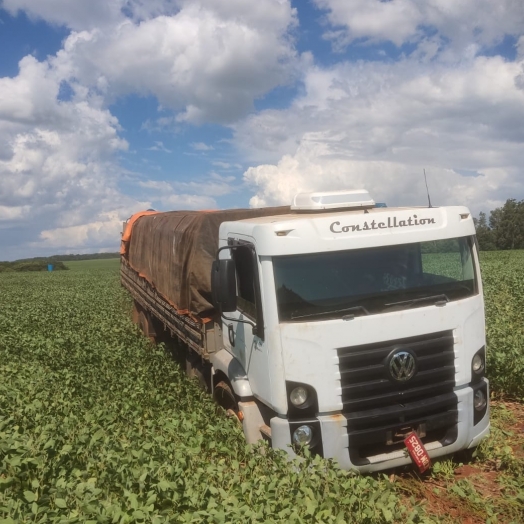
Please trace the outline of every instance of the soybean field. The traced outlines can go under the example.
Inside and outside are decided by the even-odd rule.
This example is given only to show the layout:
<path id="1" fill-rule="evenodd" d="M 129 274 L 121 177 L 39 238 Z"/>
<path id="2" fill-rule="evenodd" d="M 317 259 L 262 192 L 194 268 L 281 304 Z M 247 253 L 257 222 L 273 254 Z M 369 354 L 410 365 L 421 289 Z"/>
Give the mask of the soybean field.
<path id="1" fill-rule="evenodd" d="M 487 316 L 488 372 L 492 388 L 492 434 L 479 447 L 474 457 L 453 457 L 435 463 L 430 473 L 421 477 L 411 468 L 369 476 L 342 471 L 335 464 L 306 454 L 300 461 L 289 462 L 281 451 L 275 451 L 262 444 L 252 449 L 245 445 L 241 429 L 190 379 L 163 345 L 153 346 L 130 321 L 131 300 L 119 282 L 119 260 L 66 262 L 69 272 L 0 273 L 0 524 L 33 523 L 274 523 L 406 523 L 522 523 L 524 517 L 524 251 L 484 252 L 481 258 Z"/>

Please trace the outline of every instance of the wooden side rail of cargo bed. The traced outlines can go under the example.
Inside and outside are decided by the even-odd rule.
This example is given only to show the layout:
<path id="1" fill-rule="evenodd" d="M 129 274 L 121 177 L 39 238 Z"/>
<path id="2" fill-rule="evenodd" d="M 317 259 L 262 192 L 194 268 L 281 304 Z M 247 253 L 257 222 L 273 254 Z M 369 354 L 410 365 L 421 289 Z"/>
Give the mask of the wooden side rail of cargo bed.
<path id="1" fill-rule="evenodd" d="M 213 321 L 203 324 L 199 324 L 186 315 L 180 315 L 153 287 L 146 279 L 142 277 L 123 260 L 120 269 L 122 285 L 128 290 L 135 301 L 145 310 L 163 324 L 165 328 L 205 359 L 209 359 L 209 354 L 218 350 L 221 339 L 221 332 L 220 325 Z"/>

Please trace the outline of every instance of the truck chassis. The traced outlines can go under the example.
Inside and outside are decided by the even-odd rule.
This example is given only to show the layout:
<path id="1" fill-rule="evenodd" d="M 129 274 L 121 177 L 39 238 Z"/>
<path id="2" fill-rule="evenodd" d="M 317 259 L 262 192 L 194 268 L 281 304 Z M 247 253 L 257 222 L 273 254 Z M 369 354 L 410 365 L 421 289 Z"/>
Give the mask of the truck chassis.
<path id="1" fill-rule="evenodd" d="M 135 301 L 148 316 L 149 325 L 153 322 L 153 326 L 157 327 L 160 324 L 164 331 L 168 332 L 200 357 L 203 361 L 208 362 L 210 355 L 219 350 L 222 336 L 222 331 L 219 323 L 213 320 L 204 324 L 196 322 L 187 315 L 178 314 L 173 306 L 163 298 L 147 280 L 140 275 L 122 258 L 121 269 L 121 283 L 128 290 Z"/>

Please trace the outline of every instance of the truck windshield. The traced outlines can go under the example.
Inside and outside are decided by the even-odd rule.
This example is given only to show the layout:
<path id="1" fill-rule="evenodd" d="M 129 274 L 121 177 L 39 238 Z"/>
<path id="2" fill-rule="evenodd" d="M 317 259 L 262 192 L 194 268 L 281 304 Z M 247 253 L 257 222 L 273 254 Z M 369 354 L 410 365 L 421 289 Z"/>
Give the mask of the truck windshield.
<path id="1" fill-rule="evenodd" d="M 334 252 L 275 257 L 273 261 L 279 318 L 283 322 L 320 320 L 367 315 L 433 305 L 444 305 L 448 302 L 473 296 L 479 292 L 472 252 L 473 236 L 435 241 Z"/>

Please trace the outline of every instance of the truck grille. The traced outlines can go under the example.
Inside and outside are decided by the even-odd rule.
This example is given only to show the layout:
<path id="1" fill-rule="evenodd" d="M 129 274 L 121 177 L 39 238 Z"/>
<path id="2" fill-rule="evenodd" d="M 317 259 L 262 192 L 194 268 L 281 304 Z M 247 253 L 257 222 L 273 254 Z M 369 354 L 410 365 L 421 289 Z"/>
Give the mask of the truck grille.
<path id="1" fill-rule="evenodd" d="M 408 338 L 337 349 L 341 377 L 343 412 L 348 422 L 349 451 L 352 462 L 358 466 L 369 462 L 366 457 L 395 451 L 403 447 L 403 435 L 412 430 L 417 430 L 424 443 L 440 440 L 445 446 L 456 440 L 456 427 L 458 419 L 457 398 L 453 391 L 455 386 L 454 343 L 452 330 Z M 404 383 L 399 383 L 390 378 L 386 364 L 387 357 L 397 349 L 407 349 L 416 355 L 417 371 L 414 377 Z"/>

